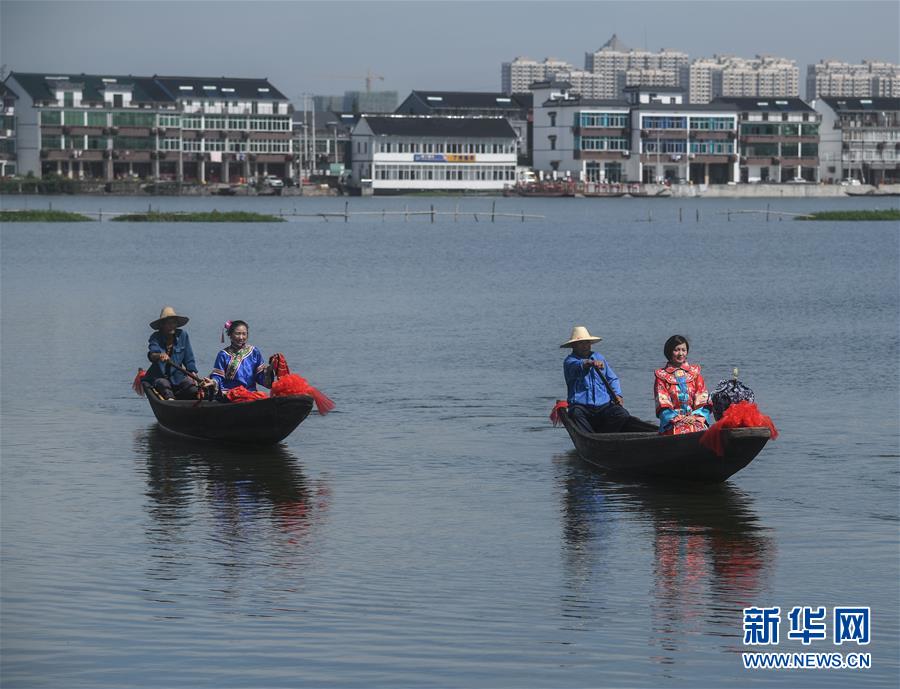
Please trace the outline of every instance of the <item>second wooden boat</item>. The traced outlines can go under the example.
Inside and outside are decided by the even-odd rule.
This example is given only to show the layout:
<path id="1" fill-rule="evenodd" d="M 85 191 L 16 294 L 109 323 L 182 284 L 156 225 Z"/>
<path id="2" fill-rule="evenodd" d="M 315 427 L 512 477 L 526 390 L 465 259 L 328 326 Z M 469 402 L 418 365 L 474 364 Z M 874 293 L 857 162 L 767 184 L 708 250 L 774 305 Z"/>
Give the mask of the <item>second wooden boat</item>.
<path id="1" fill-rule="evenodd" d="M 626 474 L 652 480 L 661 479 L 716 483 L 723 482 L 749 464 L 772 437 L 769 428 L 730 428 L 722 431 L 725 450 L 721 458 L 699 443 L 705 432 L 676 435 L 659 435 L 656 424 L 645 422 L 646 430 L 637 432 L 594 434 L 584 433 L 572 423 L 564 409 L 560 409 L 557 414 L 569 434 L 578 453 L 588 463 L 611 472 Z"/>
<path id="2" fill-rule="evenodd" d="M 279 442 L 289 435 L 309 414 L 313 405 L 313 398 L 305 395 L 274 397 L 246 402 L 227 403 L 211 401 L 175 400 L 161 400 L 145 382 L 144 391 L 160 426 L 169 432 L 194 438 L 235 443 L 258 444 L 271 444 Z"/>

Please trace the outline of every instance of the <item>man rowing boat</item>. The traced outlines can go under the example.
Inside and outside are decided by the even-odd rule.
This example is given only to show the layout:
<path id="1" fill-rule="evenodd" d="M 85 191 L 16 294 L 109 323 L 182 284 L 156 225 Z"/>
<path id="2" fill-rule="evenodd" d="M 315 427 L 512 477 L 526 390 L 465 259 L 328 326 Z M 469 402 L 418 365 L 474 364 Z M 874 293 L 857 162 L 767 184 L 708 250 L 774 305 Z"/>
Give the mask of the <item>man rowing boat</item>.
<path id="1" fill-rule="evenodd" d="M 569 340 L 560 345 L 561 348 L 572 347 L 572 353 L 566 357 L 563 366 L 568 392 L 568 414 L 571 421 L 585 433 L 597 433 L 639 431 L 645 430 L 643 422 L 629 414 L 623 405 L 623 398 L 619 379 L 601 353 L 592 351 L 591 345 L 603 339 L 591 335 L 585 326 L 574 326 Z"/>

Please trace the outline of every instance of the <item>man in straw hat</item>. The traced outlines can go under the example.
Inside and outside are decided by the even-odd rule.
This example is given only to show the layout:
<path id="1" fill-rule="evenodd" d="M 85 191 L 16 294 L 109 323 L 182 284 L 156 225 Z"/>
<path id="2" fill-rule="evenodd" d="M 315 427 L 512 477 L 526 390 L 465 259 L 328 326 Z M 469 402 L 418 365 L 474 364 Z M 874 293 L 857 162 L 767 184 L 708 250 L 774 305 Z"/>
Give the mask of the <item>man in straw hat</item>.
<path id="1" fill-rule="evenodd" d="M 560 345 L 561 349 L 571 347 L 572 353 L 567 356 L 563 366 L 568 392 L 568 414 L 573 423 L 587 433 L 618 432 L 643 429 L 643 423 L 630 415 L 622 405 L 622 393 L 618 377 L 601 354 L 592 350 L 591 345 L 603 339 L 591 335 L 585 326 L 574 326 L 569 340 Z"/>
<path id="2" fill-rule="evenodd" d="M 147 355 L 151 365 L 144 379 L 150 382 L 158 393 L 165 399 L 196 399 L 198 389 L 194 382 L 177 368 L 179 364 L 189 371 L 196 374 L 197 370 L 188 334 L 180 328 L 190 321 L 188 317 L 178 315 L 173 307 L 165 306 L 161 311 L 159 318 L 149 324 L 155 331 L 149 338 Z"/>

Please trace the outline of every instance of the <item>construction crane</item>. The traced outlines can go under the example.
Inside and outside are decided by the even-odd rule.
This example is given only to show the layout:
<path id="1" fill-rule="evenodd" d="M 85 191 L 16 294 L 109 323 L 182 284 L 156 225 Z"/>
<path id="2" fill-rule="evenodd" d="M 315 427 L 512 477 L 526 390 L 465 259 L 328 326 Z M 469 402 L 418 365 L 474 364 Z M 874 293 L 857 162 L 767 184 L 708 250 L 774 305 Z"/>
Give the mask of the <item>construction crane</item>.
<path id="1" fill-rule="evenodd" d="M 374 80 L 384 81 L 384 76 L 375 73 L 370 69 L 368 69 L 366 75 L 362 76 L 358 75 L 323 75 L 323 78 L 348 79 L 362 79 L 365 81 L 366 93 L 371 93 L 372 89 L 372 84 Z"/>

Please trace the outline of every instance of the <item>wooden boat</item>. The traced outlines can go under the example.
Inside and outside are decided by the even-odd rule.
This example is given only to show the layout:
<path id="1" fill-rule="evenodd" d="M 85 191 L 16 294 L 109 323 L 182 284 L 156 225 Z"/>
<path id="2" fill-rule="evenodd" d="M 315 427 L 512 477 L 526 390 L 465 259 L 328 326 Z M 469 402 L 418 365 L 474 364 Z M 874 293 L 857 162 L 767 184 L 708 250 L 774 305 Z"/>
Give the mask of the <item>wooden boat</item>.
<path id="1" fill-rule="evenodd" d="M 309 414 L 313 405 L 313 397 L 304 395 L 273 397 L 247 402 L 225 403 L 213 401 L 173 400 L 162 400 L 153 391 L 147 383 L 143 383 L 145 393 L 160 426 L 171 433 L 207 440 L 251 444 L 272 444 L 284 440 Z"/>
<path id="2" fill-rule="evenodd" d="M 625 196 L 629 192 L 624 191 L 614 192 L 610 191 L 604 192 L 605 191 L 589 192 L 586 191 L 581 195 L 586 198 L 620 198 Z"/>
<path id="3" fill-rule="evenodd" d="M 523 185 L 517 185 L 515 188 L 517 195 L 525 197 L 574 197 L 576 193 L 574 184 L 562 182 L 536 182 Z"/>
<path id="4" fill-rule="evenodd" d="M 648 191 L 633 191 L 629 192 L 629 195 L 634 198 L 646 198 L 650 199 L 661 198 L 671 198 L 673 195 L 671 190 L 667 189 L 662 189 L 652 193 Z"/>
<path id="5" fill-rule="evenodd" d="M 720 457 L 699 444 L 704 432 L 676 435 L 658 435 L 658 424 L 646 422 L 644 431 L 622 433 L 588 434 L 575 427 L 564 409 L 559 409 L 559 417 L 569 434 L 579 455 L 588 463 L 611 472 L 631 475 L 647 479 L 668 479 L 712 483 L 723 482 L 750 463 L 770 439 L 771 434 L 768 428 L 735 428 L 722 430 L 725 448 L 724 456 Z"/>

